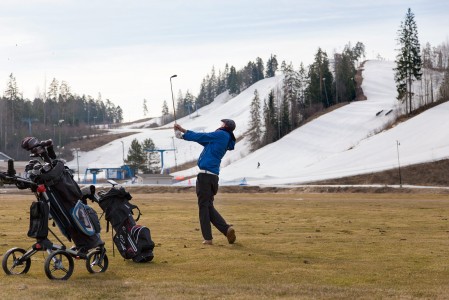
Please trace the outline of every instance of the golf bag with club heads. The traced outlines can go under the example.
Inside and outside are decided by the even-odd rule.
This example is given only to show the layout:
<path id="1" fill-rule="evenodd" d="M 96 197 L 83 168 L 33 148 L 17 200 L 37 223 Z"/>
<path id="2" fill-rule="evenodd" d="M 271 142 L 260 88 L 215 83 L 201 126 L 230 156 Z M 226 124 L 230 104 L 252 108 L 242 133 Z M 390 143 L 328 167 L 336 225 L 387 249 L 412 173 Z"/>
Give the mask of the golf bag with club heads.
<path id="1" fill-rule="evenodd" d="M 94 216 L 93 209 L 82 203 L 82 193 L 69 170 L 61 160 L 56 159 L 56 155 L 53 148 L 52 140 L 40 141 L 34 137 L 26 137 L 22 142 L 22 148 L 31 152 L 31 157 L 41 158 L 43 162 L 36 159 L 30 160 L 28 164 L 25 168 L 29 178 L 38 185 L 44 185 L 46 189 L 46 194 L 51 207 L 50 215 L 54 222 L 69 241 L 73 241 L 77 251 L 86 252 L 91 249 L 104 244 L 100 237 L 100 228 L 98 217 Z M 37 212 L 42 211 L 42 207 L 38 207 L 39 203 L 35 206 L 30 215 L 30 229 L 29 236 L 42 235 L 39 231 L 39 218 Z"/>
<path id="2" fill-rule="evenodd" d="M 90 199 L 97 202 L 103 211 L 107 222 L 107 232 L 109 229 L 109 223 L 111 224 L 115 233 L 113 236 L 113 241 L 124 259 L 132 259 L 133 261 L 142 263 L 151 261 L 154 257 L 153 250 L 155 245 L 151 238 L 150 228 L 137 224 L 141 214 L 139 208 L 129 202 L 133 197 L 122 187 L 116 188 L 117 183 L 111 180 L 107 181 L 112 184 L 112 188 L 107 191 L 101 191 L 95 194 L 95 186 L 91 186 L 91 194 L 96 199 L 90 198 Z M 133 210 L 137 210 L 138 214 L 135 220 Z"/>
<path id="3" fill-rule="evenodd" d="M 26 177 L 17 176 L 14 167 L 14 161 L 9 159 L 7 172 L 0 172 L 0 184 L 15 184 L 18 189 L 30 189 L 37 199 L 31 204 L 28 237 L 35 238 L 36 242 L 26 250 L 19 247 L 14 247 L 5 252 L 2 259 L 2 269 L 8 275 L 18 275 L 27 273 L 30 269 L 33 255 L 41 251 L 47 252 L 44 264 L 45 273 L 50 280 L 68 280 L 74 271 L 74 259 L 84 259 L 87 270 L 91 273 L 101 273 L 106 271 L 108 267 L 108 259 L 104 243 L 100 237 L 100 226 L 98 217 L 93 209 L 83 203 L 81 190 L 73 178 L 69 170 L 61 160 L 56 159 L 51 140 L 41 141 L 34 137 L 27 137 L 22 142 L 22 148 L 31 152 L 32 158 L 25 167 Z M 65 237 L 74 243 L 74 247 L 69 248 L 64 243 L 49 226 L 49 220 L 53 220 L 53 226 L 57 226 Z M 54 244 L 48 237 L 50 232 L 61 244 Z"/>

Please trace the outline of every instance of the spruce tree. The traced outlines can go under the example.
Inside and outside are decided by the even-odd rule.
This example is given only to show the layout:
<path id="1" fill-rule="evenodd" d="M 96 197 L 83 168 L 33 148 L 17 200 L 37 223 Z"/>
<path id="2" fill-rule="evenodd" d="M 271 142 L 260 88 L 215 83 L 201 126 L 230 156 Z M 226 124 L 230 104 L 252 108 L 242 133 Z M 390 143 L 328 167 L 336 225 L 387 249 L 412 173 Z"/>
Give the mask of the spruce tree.
<path id="1" fill-rule="evenodd" d="M 217 79 L 215 73 L 215 69 L 213 66 L 212 69 L 211 74 L 207 81 L 207 89 L 206 87 L 207 93 L 207 104 L 208 104 L 214 101 L 214 100 L 217 95 Z"/>
<path id="2" fill-rule="evenodd" d="M 278 137 L 278 113 L 273 89 L 271 90 L 268 96 L 268 99 L 264 101 L 264 124 L 265 128 L 264 137 L 264 145 L 271 143 L 276 141 Z"/>
<path id="3" fill-rule="evenodd" d="M 196 99 L 197 105 L 198 107 L 202 107 L 206 105 L 207 105 L 207 98 L 206 100 L 207 95 L 206 90 L 206 86 L 207 84 L 205 79 L 203 79 L 203 80 L 200 87 L 200 91 Z"/>
<path id="4" fill-rule="evenodd" d="M 352 101 L 355 97 L 355 87 L 354 80 L 356 73 L 355 65 L 357 61 L 364 52 L 364 45 L 358 41 L 356 47 L 352 48 L 350 44 L 345 45 L 344 49 L 341 54 L 335 54 L 334 58 L 335 66 L 334 68 L 335 72 L 335 100 L 338 104 L 338 102 Z"/>
<path id="5" fill-rule="evenodd" d="M 236 95 L 240 92 L 238 76 L 237 77 L 237 72 L 234 66 L 231 66 L 230 69 L 227 81 L 228 86 L 227 87 L 231 95 Z"/>
<path id="6" fill-rule="evenodd" d="M 192 114 L 194 111 L 195 98 L 194 97 L 190 92 L 188 89 L 184 98 L 184 104 L 187 109 L 187 113 Z"/>
<path id="7" fill-rule="evenodd" d="M 267 78 L 276 76 L 275 75 L 276 70 L 277 72 L 278 67 L 278 63 L 276 57 L 276 55 L 271 55 L 267 62 L 266 71 L 266 76 Z"/>
<path id="8" fill-rule="evenodd" d="M 300 67 L 298 72 L 299 88 L 299 99 L 298 99 L 300 103 L 303 107 L 306 107 L 306 94 L 305 92 L 307 88 L 308 84 L 306 70 L 303 63 L 301 61 Z"/>
<path id="9" fill-rule="evenodd" d="M 333 78 L 332 74 L 329 69 L 329 61 L 326 53 L 319 48 L 315 56 L 315 60 L 313 64 L 309 67 L 309 84 L 307 90 L 307 95 L 313 103 L 322 103 L 323 107 L 328 107 L 333 104 L 332 86 L 333 82 Z"/>
<path id="10" fill-rule="evenodd" d="M 170 121 L 170 117 L 168 105 L 166 100 L 163 101 L 162 112 L 162 123 L 165 124 L 169 122 Z"/>
<path id="11" fill-rule="evenodd" d="M 256 150 L 260 147 L 261 140 L 261 130 L 260 107 L 260 102 L 259 95 L 257 89 L 254 92 L 254 97 L 251 103 L 250 107 L 250 111 L 249 134 L 249 139 L 251 147 L 251 151 L 255 151 Z"/>
<path id="12" fill-rule="evenodd" d="M 133 170 L 135 174 L 137 174 L 139 169 L 144 170 L 146 167 L 146 160 L 147 160 L 141 144 L 139 143 L 137 139 L 133 139 L 129 148 L 127 156 L 126 163 L 130 165 L 130 166 Z"/>
<path id="13" fill-rule="evenodd" d="M 282 137 L 289 133 L 291 130 L 290 112 L 289 107 L 290 103 L 289 103 L 287 98 L 283 97 L 280 107 L 280 111 L 279 122 L 280 122 L 279 127 L 280 133 L 280 137 Z"/>
<path id="14" fill-rule="evenodd" d="M 286 102 L 289 103 L 290 121 L 291 122 L 290 127 L 292 129 L 296 128 L 299 124 L 300 119 L 299 114 L 299 103 L 300 85 L 299 76 L 297 72 L 296 73 L 293 66 L 291 62 L 290 64 L 286 65 L 283 70 L 284 76 L 284 97 Z"/>
<path id="15" fill-rule="evenodd" d="M 150 138 L 146 138 L 142 143 L 142 148 L 145 152 L 144 151 L 145 157 L 145 164 L 146 165 L 142 166 L 143 173 L 148 173 L 155 174 L 160 172 L 160 156 L 159 152 L 151 152 L 147 150 L 155 150 L 156 148 L 154 143 L 152 139 Z"/>
<path id="16" fill-rule="evenodd" d="M 412 104 L 412 85 L 413 81 L 421 79 L 422 74 L 421 69 L 422 65 L 422 61 L 420 53 L 420 46 L 418 38 L 417 26 L 414 19 L 414 15 L 409 7 L 404 22 L 401 22 L 400 28 L 398 31 L 398 43 L 400 47 L 399 52 L 396 58 L 395 79 L 398 94 L 397 99 L 402 102 L 406 101 L 406 111 L 409 115 L 413 111 Z"/>
<path id="17" fill-rule="evenodd" d="M 263 60 L 259 57 L 257 57 L 255 67 L 256 65 L 257 75 L 257 80 L 255 82 L 259 81 L 260 80 L 264 79 L 264 67 Z"/>

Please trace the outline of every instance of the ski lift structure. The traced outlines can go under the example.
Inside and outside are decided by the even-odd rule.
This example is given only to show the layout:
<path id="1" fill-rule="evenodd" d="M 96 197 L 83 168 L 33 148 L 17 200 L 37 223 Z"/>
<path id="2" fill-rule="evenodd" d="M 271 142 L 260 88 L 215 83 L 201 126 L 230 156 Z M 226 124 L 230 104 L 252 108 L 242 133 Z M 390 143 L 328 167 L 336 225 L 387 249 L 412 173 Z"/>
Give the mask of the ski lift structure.
<path id="1" fill-rule="evenodd" d="M 170 151 L 176 151 L 176 149 L 144 149 L 145 152 L 158 152 L 160 153 L 161 161 L 161 170 L 160 174 L 163 174 L 164 170 L 164 153 Z"/>
<path id="2" fill-rule="evenodd" d="M 131 168 L 127 165 L 124 165 L 116 168 L 107 167 L 103 168 L 87 168 L 85 172 L 84 181 L 84 183 L 87 183 L 87 177 L 88 173 L 93 175 L 92 176 L 92 184 L 96 184 L 97 182 L 97 174 L 104 171 L 106 175 L 106 179 L 117 179 L 119 180 L 124 179 L 131 178 L 135 175 Z"/>

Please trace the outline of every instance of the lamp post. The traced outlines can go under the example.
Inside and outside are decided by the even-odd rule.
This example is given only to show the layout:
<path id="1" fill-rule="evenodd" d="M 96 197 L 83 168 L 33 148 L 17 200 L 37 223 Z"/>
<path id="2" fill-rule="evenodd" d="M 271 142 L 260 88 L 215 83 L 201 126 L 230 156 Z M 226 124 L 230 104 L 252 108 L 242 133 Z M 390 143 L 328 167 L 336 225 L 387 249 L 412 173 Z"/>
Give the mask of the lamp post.
<path id="1" fill-rule="evenodd" d="M 398 170 L 399 176 L 400 186 L 402 189 L 402 185 L 401 170 L 400 164 L 399 153 L 399 149 L 400 143 L 397 139 L 396 143 L 397 141 L 397 147 L 398 163 Z"/>
<path id="2" fill-rule="evenodd" d="M 61 154 L 61 147 L 62 149 L 61 140 L 61 130 L 62 124 L 64 121 L 64 119 L 62 119 L 58 121 L 59 131 L 59 141 L 58 145 L 59 149 L 59 157 Z"/>
<path id="3" fill-rule="evenodd" d="M 170 83 L 171 89 L 172 99 L 173 107 L 174 121 L 176 125 L 176 121 L 175 106 L 173 93 L 172 84 L 172 78 L 177 77 L 177 75 L 172 75 L 170 78 Z"/>
<path id="4" fill-rule="evenodd" d="M 329 103 L 328 99 L 326 86 L 325 81 L 326 78 L 324 76 L 323 79 L 322 78 L 324 87 L 326 97 L 327 107 L 329 107 Z"/>
<path id="5" fill-rule="evenodd" d="M 80 182 L 80 177 L 79 173 L 80 175 L 79 166 L 79 158 L 78 151 L 81 149 L 79 148 L 75 148 L 71 150 L 76 152 L 77 166 L 78 182 L 79 184 Z"/>
<path id="6" fill-rule="evenodd" d="M 124 143 L 125 142 L 121 141 L 122 145 L 122 151 L 123 165 L 125 165 L 125 160 L 124 147 Z"/>

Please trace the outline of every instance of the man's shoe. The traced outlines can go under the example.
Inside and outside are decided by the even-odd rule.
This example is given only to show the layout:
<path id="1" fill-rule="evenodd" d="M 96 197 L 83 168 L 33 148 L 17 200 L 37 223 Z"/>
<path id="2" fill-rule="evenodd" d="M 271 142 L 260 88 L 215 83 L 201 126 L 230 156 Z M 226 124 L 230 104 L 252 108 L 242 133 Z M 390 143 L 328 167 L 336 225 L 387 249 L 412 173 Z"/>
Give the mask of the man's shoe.
<path id="1" fill-rule="evenodd" d="M 230 226 L 227 231 L 226 237 L 227 237 L 229 244 L 233 244 L 234 243 L 236 239 L 235 230 Z"/>
<path id="2" fill-rule="evenodd" d="M 204 240 L 203 243 L 205 245 L 213 245 L 213 244 L 212 240 Z"/>

